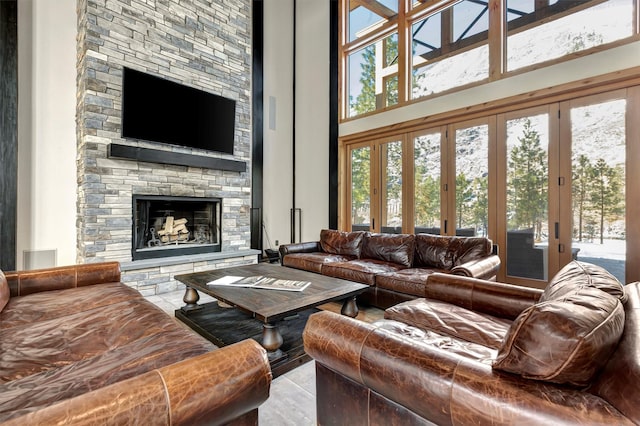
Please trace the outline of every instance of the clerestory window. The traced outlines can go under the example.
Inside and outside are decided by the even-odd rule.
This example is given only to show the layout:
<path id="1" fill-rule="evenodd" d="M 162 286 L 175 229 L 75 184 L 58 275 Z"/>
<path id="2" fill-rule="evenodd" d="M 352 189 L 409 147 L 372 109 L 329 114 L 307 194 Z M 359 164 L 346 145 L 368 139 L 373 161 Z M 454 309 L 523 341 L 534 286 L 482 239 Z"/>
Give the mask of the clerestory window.
<path id="1" fill-rule="evenodd" d="M 614 47 L 638 38 L 638 0 L 413 0 L 342 0 L 341 14 L 341 65 L 342 119 L 352 118 L 443 93 L 503 78 L 513 73 L 549 65 L 602 49 Z"/>

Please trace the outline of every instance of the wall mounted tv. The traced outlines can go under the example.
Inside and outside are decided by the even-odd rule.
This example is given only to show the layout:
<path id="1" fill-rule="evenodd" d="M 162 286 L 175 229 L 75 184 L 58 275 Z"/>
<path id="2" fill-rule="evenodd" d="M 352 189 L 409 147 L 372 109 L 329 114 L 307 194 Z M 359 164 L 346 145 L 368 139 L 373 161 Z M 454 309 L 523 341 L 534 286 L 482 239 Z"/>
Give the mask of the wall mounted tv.
<path id="1" fill-rule="evenodd" d="M 180 84 L 125 67 L 123 71 L 122 108 L 122 137 L 132 139 L 164 143 L 220 152 L 230 154 L 234 153 L 235 101 L 230 99 Z"/>

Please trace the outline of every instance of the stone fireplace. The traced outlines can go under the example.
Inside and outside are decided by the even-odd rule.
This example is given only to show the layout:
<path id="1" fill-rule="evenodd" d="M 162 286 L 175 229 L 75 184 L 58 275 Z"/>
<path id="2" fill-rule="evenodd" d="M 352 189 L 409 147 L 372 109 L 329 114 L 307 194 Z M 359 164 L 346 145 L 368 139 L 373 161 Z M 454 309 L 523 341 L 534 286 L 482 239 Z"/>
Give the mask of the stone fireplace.
<path id="1" fill-rule="evenodd" d="M 134 195 L 132 203 L 133 208 L 132 229 L 132 256 L 134 260 L 169 257 L 179 255 L 185 255 L 217 252 L 221 252 L 221 216 L 222 200 L 218 198 L 211 198 L 154 196 Z"/>
<path id="2" fill-rule="evenodd" d="M 175 274 L 222 268 L 256 262 L 259 251 L 251 249 L 250 217 L 251 205 L 251 89 L 250 32 L 251 0 L 222 0 L 214 2 L 186 2 L 182 0 L 78 0 L 78 90 L 77 101 L 78 229 L 78 263 L 86 263 L 116 260 L 121 263 L 123 281 L 147 295 L 176 290 L 182 286 L 172 278 Z M 123 66 L 235 100 L 236 110 L 233 155 L 191 148 L 122 138 L 121 127 Z"/>

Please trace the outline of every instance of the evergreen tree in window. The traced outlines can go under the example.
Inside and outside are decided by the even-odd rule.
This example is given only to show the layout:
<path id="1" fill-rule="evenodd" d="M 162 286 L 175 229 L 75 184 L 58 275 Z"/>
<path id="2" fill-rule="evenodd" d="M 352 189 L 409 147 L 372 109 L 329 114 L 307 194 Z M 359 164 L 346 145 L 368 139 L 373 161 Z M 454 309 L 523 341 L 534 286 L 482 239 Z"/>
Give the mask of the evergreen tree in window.
<path id="1" fill-rule="evenodd" d="M 473 222 L 477 231 L 480 227 L 482 230 L 481 236 L 488 236 L 488 218 L 488 173 L 485 173 L 483 176 L 477 177 L 473 180 L 472 188 L 474 201 L 472 209 Z"/>
<path id="2" fill-rule="evenodd" d="M 353 149 L 351 152 L 351 182 L 352 218 L 353 224 L 369 224 L 370 220 L 370 148 L 367 147 Z"/>
<path id="3" fill-rule="evenodd" d="M 440 217 L 440 141 L 438 137 L 427 136 L 423 136 L 415 139 L 414 145 L 415 171 L 414 185 L 415 199 L 414 203 L 415 207 L 415 224 L 419 227 L 439 227 Z"/>
<path id="4" fill-rule="evenodd" d="M 473 189 L 471 184 L 471 180 L 466 177 L 465 173 L 461 173 L 456 176 L 456 216 L 457 214 L 456 227 L 459 229 L 464 227 L 469 221 L 470 209 L 473 203 Z"/>
<path id="5" fill-rule="evenodd" d="M 541 146 L 539 133 L 532 127 L 530 119 L 526 119 L 524 123 L 523 134 L 518 138 L 519 144 L 512 149 L 508 160 L 509 172 L 507 177 L 510 190 L 508 198 L 508 211 L 515 213 L 510 220 L 510 229 L 534 228 L 535 239 L 539 241 L 542 236 L 542 224 L 546 216 L 547 196 L 547 167 L 546 152 Z"/>
<path id="6" fill-rule="evenodd" d="M 376 95 L 376 43 L 363 49 L 361 66 L 361 71 L 359 81 L 362 86 L 361 91 L 356 98 L 355 102 L 350 98 L 352 115 L 358 115 L 373 111 L 386 106 L 397 104 L 398 100 L 398 80 L 397 76 L 390 76 L 385 78 L 383 82 L 384 87 L 379 88 L 380 94 Z M 398 57 L 398 47 L 397 34 L 380 41 L 383 45 L 384 61 L 381 67 L 387 67 L 397 63 Z"/>
<path id="7" fill-rule="evenodd" d="M 599 158 L 592 168 L 592 181 L 590 199 L 595 211 L 599 218 L 599 232 L 600 244 L 603 244 L 605 220 L 616 219 L 624 213 L 623 174 L 621 167 L 615 167 L 609 166 L 603 158 Z"/>
<path id="8" fill-rule="evenodd" d="M 382 154 L 385 158 L 386 162 L 385 183 L 384 181 L 385 188 L 384 199 L 387 209 L 385 226 L 397 226 L 402 225 L 397 223 L 397 219 L 402 217 L 402 144 L 399 140 L 382 145 Z M 392 222 L 394 218 L 396 221 Z"/>
<path id="9" fill-rule="evenodd" d="M 583 232 L 585 224 L 586 215 L 589 210 L 589 190 L 593 167 L 587 156 L 582 153 L 578 158 L 573 168 L 572 187 L 573 212 L 577 219 L 573 226 L 577 225 L 577 241 L 583 241 Z"/>

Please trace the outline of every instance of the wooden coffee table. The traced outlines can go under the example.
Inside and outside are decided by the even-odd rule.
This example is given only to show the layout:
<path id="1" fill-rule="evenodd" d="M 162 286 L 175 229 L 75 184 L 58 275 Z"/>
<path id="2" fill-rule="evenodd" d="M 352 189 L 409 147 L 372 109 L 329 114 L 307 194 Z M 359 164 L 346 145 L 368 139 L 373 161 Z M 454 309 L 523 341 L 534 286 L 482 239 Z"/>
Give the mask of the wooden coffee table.
<path id="1" fill-rule="evenodd" d="M 211 296 L 220 301 L 245 312 L 262 322 L 262 330 L 261 343 L 265 348 L 272 364 L 280 362 L 288 356 L 279 349 L 284 341 L 277 326 L 280 320 L 294 316 L 298 313 L 329 302 L 343 300 L 342 314 L 354 317 L 359 313 L 355 300 L 357 295 L 365 291 L 368 285 L 326 276 L 319 274 L 268 263 L 262 263 L 236 267 L 179 275 L 174 278 L 187 286 L 184 297 L 185 306 L 175 312 L 176 317 L 216 344 L 214 333 L 198 324 L 198 311 L 205 308 L 207 304 L 198 304 L 199 296 L 198 292 L 202 292 Z M 207 285 L 207 283 L 225 276 L 242 276 L 247 277 L 256 275 L 296 281 L 308 281 L 312 283 L 301 292 L 212 285 Z"/>

